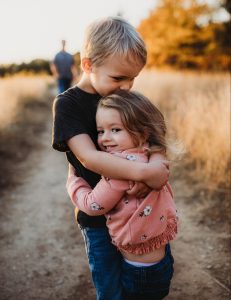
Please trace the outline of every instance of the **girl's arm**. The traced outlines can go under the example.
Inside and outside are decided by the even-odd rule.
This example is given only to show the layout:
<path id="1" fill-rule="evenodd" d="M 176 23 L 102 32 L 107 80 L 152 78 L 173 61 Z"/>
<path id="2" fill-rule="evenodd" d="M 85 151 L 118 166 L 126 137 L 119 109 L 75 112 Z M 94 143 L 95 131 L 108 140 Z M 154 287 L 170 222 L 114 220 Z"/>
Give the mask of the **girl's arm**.
<path id="1" fill-rule="evenodd" d="M 167 167 L 169 162 L 162 160 L 156 160 L 152 162 L 146 163 L 136 162 L 132 161 L 132 162 L 105 152 L 97 150 L 90 137 L 86 134 L 79 134 L 70 139 L 67 143 L 69 147 L 74 154 L 84 166 L 86 168 L 96 173 L 103 175 L 103 176 L 117 179 L 130 180 L 138 182 L 143 182 L 149 186 L 154 189 L 161 189 L 164 184 L 168 181 L 169 171 Z"/>
<path id="2" fill-rule="evenodd" d="M 112 209 L 124 195 L 126 190 L 130 187 L 127 181 L 115 180 L 114 179 L 108 180 L 102 178 L 93 190 L 83 178 L 72 175 L 68 177 L 66 185 L 67 190 L 70 197 L 74 205 L 78 207 L 82 211 L 91 216 L 103 215 Z"/>

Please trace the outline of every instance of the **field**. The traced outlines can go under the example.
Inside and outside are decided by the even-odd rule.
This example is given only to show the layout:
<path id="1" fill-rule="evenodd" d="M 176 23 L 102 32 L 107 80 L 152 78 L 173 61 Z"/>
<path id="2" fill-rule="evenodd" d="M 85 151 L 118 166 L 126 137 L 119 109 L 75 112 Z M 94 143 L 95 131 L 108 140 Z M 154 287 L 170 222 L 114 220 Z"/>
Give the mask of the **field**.
<path id="1" fill-rule="evenodd" d="M 0 140 L 1 138 L 0 151 L 1 156 L 0 158 L 1 170 L 3 175 L 0 179 L 0 189 L 4 189 L 4 187 L 12 185 L 15 181 L 19 181 L 18 176 L 15 176 L 15 164 L 25 160 L 32 149 L 38 147 L 39 134 L 45 129 L 46 123 L 46 117 L 45 113 L 51 106 L 51 97 L 48 88 L 51 84 L 51 78 L 44 76 L 21 76 L 23 75 L 6 78 L 7 79 L 0 79 L 0 104 L 1 108 L 0 113 Z"/>
<path id="2" fill-rule="evenodd" d="M 94 290 L 91 283 L 81 235 L 74 224 L 73 209 L 65 190 L 65 180 L 67 165 L 63 155 L 51 150 L 51 128 L 52 124 L 51 107 L 55 92 L 54 83 L 50 77 L 17 76 L 0 80 L 0 136 L 1 140 L 0 153 L 1 176 L 0 181 L 1 195 L 0 232 L 1 241 L 0 262 L 1 269 L 0 282 L 0 298 L 15 300 L 19 298 L 30 299 L 72 300 L 76 299 L 87 300 L 94 300 Z M 169 300 L 198 299 L 229 299 L 230 295 L 230 142 L 230 74 L 210 74 L 171 72 L 144 71 L 136 80 L 134 88 L 149 97 L 163 112 L 169 129 L 168 138 L 171 143 L 176 142 L 185 152 L 180 158 L 171 160 L 171 180 L 176 196 L 176 202 L 180 212 L 181 223 L 179 237 L 173 245 L 175 260 L 175 274 Z"/>
<path id="3" fill-rule="evenodd" d="M 135 88 L 141 91 L 158 106 L 165 115 L 169 131 L 169 137 L 177 141 L 182 143 L 186 150 L 186 154 L 180 164 L 188 167 L 186 171 L 192 171 L 192 176 L 202 183 L 202 187 L 214 191 L 222 189 L 226 190 L 230 190 L 230 98 L 230 74 L 213 74 L 177 73 L 178 72 L 171 73 L 149 72 L 145 71 L 136 81 Z"/>

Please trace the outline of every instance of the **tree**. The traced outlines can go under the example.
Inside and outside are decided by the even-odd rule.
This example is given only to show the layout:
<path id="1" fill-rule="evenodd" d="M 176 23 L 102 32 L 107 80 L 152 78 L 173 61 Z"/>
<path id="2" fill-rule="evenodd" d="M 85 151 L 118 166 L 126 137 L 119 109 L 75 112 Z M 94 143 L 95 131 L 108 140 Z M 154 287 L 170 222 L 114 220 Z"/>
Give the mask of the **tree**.
<path id="1" fill-rule="evenodd" d="M 150 12 L 148 18 L 142 21 L 138 29 L 147 44 L 148 52 L 148 67 L 157 66 L 164 66 L 166 65 L 178 68 L 189 68 L 212 69 L 217 69 L 221 67 L 221 55 L 222 57 L 222 68 L 228 68 L 230 64 L 230 60 L 228 55 L 222 53 L 221 48 L 217 42 L 217 32 L 223 30 L 222 24 L 216 24 L 212 23 L 212 17 L 213 9 L 205 4 L 201 4 L 194 0 L 160 0 L 156 9 Z"/>
<path id="2" fill-rule="evenodd" d="M 224 8 L 229 15 L 229 20 L 225 21 L 223 25 L 223 34 L 221 38 L 222 45 L 225 49 L 227 53 L 227 54 L 231 54 L 230 52 L 231 46 L 231 0 L 225 0 L 227 1 L 223 1 L 222 7 Z"/>

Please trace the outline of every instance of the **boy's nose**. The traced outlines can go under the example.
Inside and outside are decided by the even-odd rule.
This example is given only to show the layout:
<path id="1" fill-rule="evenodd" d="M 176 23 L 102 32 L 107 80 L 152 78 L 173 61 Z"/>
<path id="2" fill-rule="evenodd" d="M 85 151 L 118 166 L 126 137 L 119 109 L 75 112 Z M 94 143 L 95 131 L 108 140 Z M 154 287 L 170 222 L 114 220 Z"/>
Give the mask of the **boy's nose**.
<path id="1" fill-rule="evenodd" d="M 125 83 L 121 84 L 120 89 L 123 90 L 130 90 L 133 84 L 133 81 L 126 81 L 128 82 L 123 82 Z"/>

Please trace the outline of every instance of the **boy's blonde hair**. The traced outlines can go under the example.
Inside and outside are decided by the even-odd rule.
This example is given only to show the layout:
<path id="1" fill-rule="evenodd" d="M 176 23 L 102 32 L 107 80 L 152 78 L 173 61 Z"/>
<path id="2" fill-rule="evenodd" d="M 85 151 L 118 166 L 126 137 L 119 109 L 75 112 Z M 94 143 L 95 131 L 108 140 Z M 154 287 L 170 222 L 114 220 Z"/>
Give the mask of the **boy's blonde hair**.
<path id="1" fill-rule="evenodd" d="M 145 44 L 143 40 L 139 34 L 133 26 L 123 19 L 119 17 L 109 17 L 95 21 L 88 26 L 85 33 L 85 37 L 81 53 L 81 58 L 89 58 L 92 64 L 98 67 L 104 63 L 104 62 L 109 56 L 118 55 L 124 56 L 130 59 L 136 60 L 144 65 L 146 64 L 147 52 Z"/>

